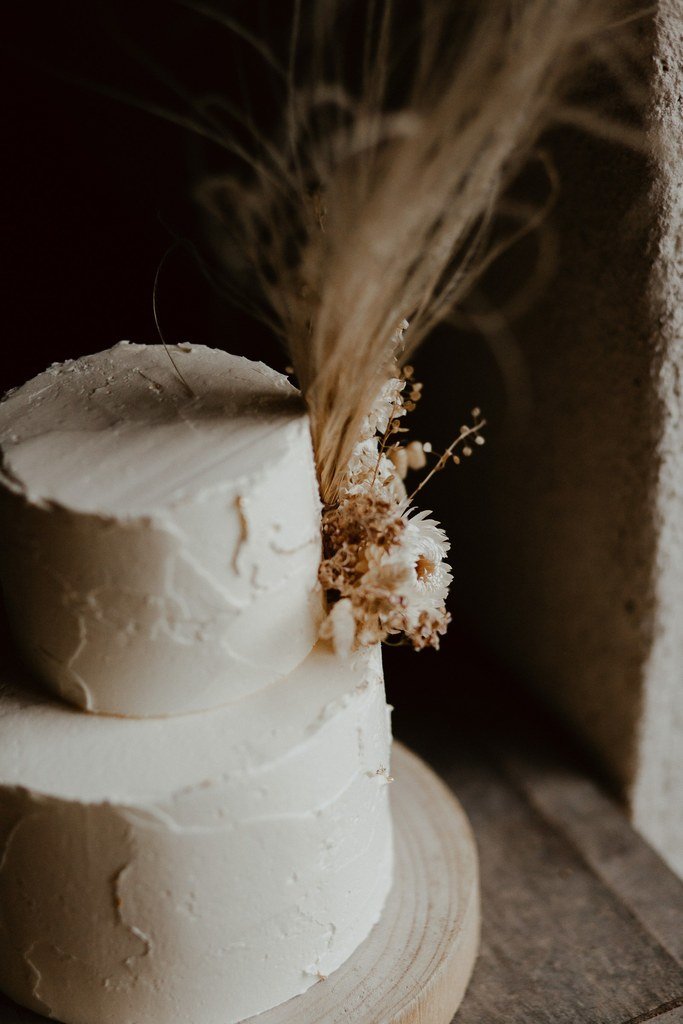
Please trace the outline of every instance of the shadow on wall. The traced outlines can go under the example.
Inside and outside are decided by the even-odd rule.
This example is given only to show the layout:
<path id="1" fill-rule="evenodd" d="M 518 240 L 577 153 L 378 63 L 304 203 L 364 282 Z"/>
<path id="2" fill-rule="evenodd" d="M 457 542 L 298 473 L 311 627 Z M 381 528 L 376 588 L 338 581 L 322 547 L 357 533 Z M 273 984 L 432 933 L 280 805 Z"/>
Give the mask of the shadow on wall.
<path id="1" fill-rule="evenodd" d="M 654 357 L 647 292 L 649 272 L 647 224 L 642 220 L 649 182 L 640 157 L 573 133 L 552 140 L 562 187 L 552 221 L 558 237 L 558 260 L 553 278 L 531 310 L 500 332 L 490 319 L 488 325 L 504 361 L 480 337 L 466 336 L 450 346 L 440 344 L 440 377 L 454 381 L 452 404 L 464 409 L 463 387 L 489 420 L 488 445 L 462 485 L 454 478 L 439 481 L 438 508 L 447 507 L 456 576 L 456 600 L 475 616 L 484 632 L 553 705 L 569 716 L 600 754 L 605 768 L 622 786 L 630 783 L 643 667 L 648 655 L 655 530 L 652 498 L 655 421 L 649 385 Z M 506 285 L 504 265 L 486 287 L 491 296 Z M 437 361 L 426 360 L 422 376 L 428 376 Z"/>

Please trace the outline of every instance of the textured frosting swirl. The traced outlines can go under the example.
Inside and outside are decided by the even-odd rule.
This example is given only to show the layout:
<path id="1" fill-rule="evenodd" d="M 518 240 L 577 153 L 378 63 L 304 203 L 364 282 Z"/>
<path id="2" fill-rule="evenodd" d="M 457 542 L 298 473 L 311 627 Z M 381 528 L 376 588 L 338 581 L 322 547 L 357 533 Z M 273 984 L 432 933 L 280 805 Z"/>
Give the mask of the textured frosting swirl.
<path id="1" fill-rule="evenodd" d="M 0 986 L 18 1002 L 70 1024 L 197 1024 L 230 1024 L 267 1009 L 305 990 L 348 958 L 378 919 L 393 876 L 387 778 L 390 753 L 390 729 L 378 649 L 362 653 L 355 664 L 343 663 L 322 644 L 287 679 L 223 708 L 162 720 L 87 716 L 4 675 L 0 694 Z"/>

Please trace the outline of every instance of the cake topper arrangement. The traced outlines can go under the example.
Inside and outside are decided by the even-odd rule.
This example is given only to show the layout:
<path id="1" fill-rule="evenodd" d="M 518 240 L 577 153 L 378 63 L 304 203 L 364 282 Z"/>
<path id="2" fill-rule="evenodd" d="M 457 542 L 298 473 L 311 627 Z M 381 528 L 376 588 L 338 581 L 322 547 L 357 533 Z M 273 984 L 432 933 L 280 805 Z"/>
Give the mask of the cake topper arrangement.
<path id="1" fill-rule="evenodd" d="M 479 410 L 443 455 L 430 455 L 428 446 L 402 445 L 403 418 L 420 396 L 408 363 L 428 332 L 451 312 L 500 252 L 536 225 L 542 212 L 506 201 L 506 190 L 530 156 L 542 132 L 552 124 L 598 122 L 601 115 L 570 96 L 579 68 L 586 63 L 611 60 L 615 24 L 623 22 L 622 5 L 571 0 L 529 0 L 519 3 L 452 4 L 424 2 L 410 15 L 415 34 L 406 38 L 398 4 L 368 5 L 358 46 L 348 46 L 356 7 L 329 1 L 314 12 L 295 3 L 287 60 L 281 63 L 264 40 L 254 38 L 235 21 L 203 5 L 190 5 L 254 47 L 282 89 L 283 103 L 276 131 L 263 134 L 240 108 L 202 106 L 197 125 L 236 159 L 235 172 L 207 177 L 197 189 L 198 199 L 213 219 L 223 283 L 282 338 L 308 407 L 323 507 L 324 555 L 319 575 L 330 605 L 323 632 L 341 651 L 401 636 L 415 647 L 436 646 L 448 623 L 445 601 L 451 579 L 447 538 L 438 523 L 417 507 L 401 482 L 408 468 L 440 468 L 484 441 Z M 347 46 L 360 73 L 346 76 L 340 69 Z"/>
<path id="2" fill-rule="evenodd" d="M 372 411 L 362 424 L 359 440 L 354 447 L 337 502 L 323 510 L 323 557 L 319 576 L 331 606 L 320 631 L 342 655 L 359 646 L 366 646 L 400 636 L 418 650 L 428 646 L 437 648 L 451 618 L 445 603 L 452 576 L 446 557 L 449 547 L 448 537 L 429 512 L 417 510 L 412 501 L 431 477 L 450 462 L 459 463 L 458 449 L 466 456 L 472 455 L 472 445 L 485 443 L 481 430 L 485 425 L 479 409 L 472 409 L 473 425 L 464 425 L 444 453 L 435 453 L 431 445 L 414 440 L 402 445 L 403 419 L 421 397 L 421 385 L 413 380 L 413 368 L 407 365 L 386 383 Z M 409 495 L 403 481 L 409 470 L 426 470 L 421 482 Z M 428 457 L 436 459 L 427 471 Z"/>

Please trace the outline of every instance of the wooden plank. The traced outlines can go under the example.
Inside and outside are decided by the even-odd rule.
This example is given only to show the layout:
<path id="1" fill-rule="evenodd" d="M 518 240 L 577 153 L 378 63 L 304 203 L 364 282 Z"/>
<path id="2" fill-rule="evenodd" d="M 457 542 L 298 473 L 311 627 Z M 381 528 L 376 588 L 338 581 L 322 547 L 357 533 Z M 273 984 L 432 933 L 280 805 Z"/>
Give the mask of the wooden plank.
<path id="1" fill-rule="evenodd" d="M 599 879 L 568 840 L 540 816 L 506 780 L 482 764 L 469 781 L 458 766 L 447 772 L 471 817 L 481 855 L 483 931 L 481 955 L 473 980 L 456 1020 L 458 1024 L 595 1024 L 620 1024 L 683 994 L 683 971 L 613 893 Z"/>
<path id="2" fill-rule="evenodd" d="M 624 1024 L 649 1024 L 650 1021 L 654 1024 L 683 1024 L 683 1006 L 680 1004 L 672 1008 L 669 1003 L 662 1006 L 657 1007 L 648 1013 L 637 1016 Z"/>
<path id="3" fill-rule="evenodd" d="M 501 760 L 507 775 L 520 787 L 535 810 L 573 844 L 594 872 L 618 897 L 679 964 L 683 964 L 683 882 L 664 864 L 656 853 L 630 826 L 618 805 L 585 777 L 547 756 L 531 758 L 528 752 L 510 751 L 509 746 Z"/>

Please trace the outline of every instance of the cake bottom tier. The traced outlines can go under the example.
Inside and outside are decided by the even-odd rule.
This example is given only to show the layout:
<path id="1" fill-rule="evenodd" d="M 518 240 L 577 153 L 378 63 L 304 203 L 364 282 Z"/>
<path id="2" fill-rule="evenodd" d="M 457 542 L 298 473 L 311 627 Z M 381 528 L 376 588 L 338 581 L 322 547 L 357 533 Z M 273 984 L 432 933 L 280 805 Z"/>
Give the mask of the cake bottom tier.
<path id="1" fill-rule="evenodd" d="M 392 842 L 388 798 L 390 727 L 378 651 L 344 665 L 321 645 L 286 680 L 222 709 L 173 718 L 137 720 L 87 716 L 7 679 L 0 689 L 0 987 L 17 1002 L 69 1024 L 232 1024 L 297 995 L 340 966 L 362 942 L 380 916 L 392 879 Z"/>

